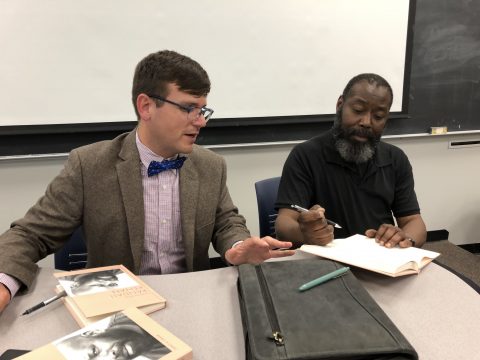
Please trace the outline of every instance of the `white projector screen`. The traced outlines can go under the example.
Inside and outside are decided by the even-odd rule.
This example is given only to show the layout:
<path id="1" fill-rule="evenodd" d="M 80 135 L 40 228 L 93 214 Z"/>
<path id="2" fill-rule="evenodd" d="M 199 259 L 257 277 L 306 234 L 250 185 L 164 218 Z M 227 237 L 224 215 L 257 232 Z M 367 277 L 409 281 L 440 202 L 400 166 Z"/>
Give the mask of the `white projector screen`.
<path id="1" fill-rule="evenodd" d="M 328 114 L 334 113 L 336 100 L 350 78 L 361 72 L 374 72 L 383 76 L 391 83 L 394 93 L 393 111 L 402 111 L 402 101 L 406 55 L 409 0 L 252 0 L 232 1 L 210 0 L 141 1 L 127 0 L 0 0 L 0 126 L 136 121 L 130 96 L 134 66 L 147 54 L 163 49 L 175 50 L 196 59 L 208 72 L 213 84 L 207 104 L 215 110 L 214 118 L 236 118 Z"/>

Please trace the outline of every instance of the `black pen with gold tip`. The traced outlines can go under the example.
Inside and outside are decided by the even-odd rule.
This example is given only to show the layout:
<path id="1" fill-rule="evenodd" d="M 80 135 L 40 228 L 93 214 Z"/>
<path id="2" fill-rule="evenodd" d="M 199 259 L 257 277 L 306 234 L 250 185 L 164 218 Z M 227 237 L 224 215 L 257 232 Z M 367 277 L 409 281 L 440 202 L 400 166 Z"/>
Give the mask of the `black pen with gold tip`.
<path id="1" fill-rule="evenodd" d="M 301 207 L 297 205 L 291 205 L 291 207 L 299 212 L 308 212 L 309 210 L 305 208 Z M 326 219 L 327 223 L 337 228 L 341 229 L 342 227 L 338 224 L 328 219 Z"/>
<path id="2" fill-rule="evenodd" d="M 29 314 L 53 302 L 67 295 L 68 294 L 64 291 L 62 291 L 55 296 L 44 301 L 36 305 L 31 308 L 27 309 L 23 314 L 22 312 L 22 316 L 25 315 Z"/>

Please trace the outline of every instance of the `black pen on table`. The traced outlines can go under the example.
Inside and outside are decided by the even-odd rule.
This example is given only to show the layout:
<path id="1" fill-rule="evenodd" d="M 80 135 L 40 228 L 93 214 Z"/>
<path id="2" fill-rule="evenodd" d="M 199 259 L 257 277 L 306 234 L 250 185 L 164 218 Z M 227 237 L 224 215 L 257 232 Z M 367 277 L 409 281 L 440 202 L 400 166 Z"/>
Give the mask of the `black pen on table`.
<path id="1" fill-rule="evenodd" d="M 291 207 L 299 212 L 308 212 L 309 210 L 305 208 L 301 207 L 297 205 L 293 205 L 292 203 Z M 336 228 L 341 228 L 339 229 L 343 228 L 338 224 L 328 219 L 326 219 L 327 223 L 335 227 Z"/>
<path id="2" fill-rule="evenodd" d="M 22 316 L 25 315 L 29 314 L 53 302 L 67 295 L 67 294 L 64 289 L 64 291 L 63 291 L 59 293 L 55 296 L 44 301 L 36 305 L 31 308 L 27 309 L 23 314 L 22 312 Z"/>

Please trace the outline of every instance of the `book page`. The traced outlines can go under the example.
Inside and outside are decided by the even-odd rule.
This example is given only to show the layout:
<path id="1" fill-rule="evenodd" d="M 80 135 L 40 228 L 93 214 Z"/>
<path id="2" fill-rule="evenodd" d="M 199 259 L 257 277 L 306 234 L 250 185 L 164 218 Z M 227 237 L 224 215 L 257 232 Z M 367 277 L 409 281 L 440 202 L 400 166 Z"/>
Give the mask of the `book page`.
<path id="1" fill-rule="evenodd" d="M 325 246 L 307 245 L 303 245 L 300 250 L 334 260 L 374 271 L 381 272 L 391 276 L 400 275 L 399 271 L 410 269 L 410 273 L 416 272 L 439 255 L 439 253 L 412 247 L 406 248 L 387 248 L 376 243 L 374 239 L 358 234 L 347 238 L 339 239 L 335 239 L 330 243 Z"/>

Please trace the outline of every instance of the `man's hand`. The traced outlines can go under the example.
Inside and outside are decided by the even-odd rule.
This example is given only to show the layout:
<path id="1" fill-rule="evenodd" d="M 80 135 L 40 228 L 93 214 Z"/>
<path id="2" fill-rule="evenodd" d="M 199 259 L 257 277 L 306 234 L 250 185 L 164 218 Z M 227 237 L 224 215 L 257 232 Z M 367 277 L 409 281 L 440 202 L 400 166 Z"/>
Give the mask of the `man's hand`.
<path id="1" fill-rule="evenodd" d="M 277 240 L 268 236 L 262 238 L 256 237 L 252 237 L 245 240 L 236 246 L 230 249 L 225 253 L 225 257 L 228 262 L 233 265 L 238 265 L 246 263 L 253 264 L 258 264 L 268 259 L 290 256 L 294 254 L 295 250 L 287 250 L 292 246 L 292 242 L 286 242 Z"/>
<path id="2" fill-rule="evenodd" d="M 1 283 L 0 284 L 0 314 L 8 304 L 10 302 L 11 298 L 10 292 L 6 287 L 6 286 Z"/>
<path id="3" fill-rule="evenodd" d="M 376 230 L 372 229 L 368 229 L 365 233 L 366 236 L 370 238 L 374 238 L 377 243 L 388 248 L 392 248 L 398 245 L 399 247 L 404 248 L 413 246 L 412 240 L 410 242 L 410 237 L 406 235 L 404 231 L 400 228 L 390 224 L 383 224 Z"/>
<path id="4" fill-rule="evenodd" d="M 334 230 L 333 226 L 328 224 L 324 215 L 325 211 L 323 208 L 318 205 L 314 205 L 309 211 L 300 213 L 298 220 L 299 227 L 302 234 L 305 244 L 318 245 L 324 246 L 332 241 L 334 237 Z"/>

